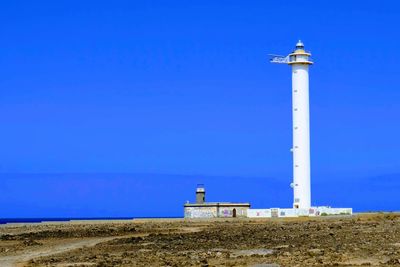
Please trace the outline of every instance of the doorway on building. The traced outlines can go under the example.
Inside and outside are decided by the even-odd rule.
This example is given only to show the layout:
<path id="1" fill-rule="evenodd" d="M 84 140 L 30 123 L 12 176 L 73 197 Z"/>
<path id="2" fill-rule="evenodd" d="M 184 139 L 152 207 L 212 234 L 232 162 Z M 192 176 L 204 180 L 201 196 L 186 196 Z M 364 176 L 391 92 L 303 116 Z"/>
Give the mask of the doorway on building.
<path id="1" fill-rule="evenodd" d="M 233 213 L 232 217 L 236 217 L 237 216 L 235 207 L 233 210 Z"/>

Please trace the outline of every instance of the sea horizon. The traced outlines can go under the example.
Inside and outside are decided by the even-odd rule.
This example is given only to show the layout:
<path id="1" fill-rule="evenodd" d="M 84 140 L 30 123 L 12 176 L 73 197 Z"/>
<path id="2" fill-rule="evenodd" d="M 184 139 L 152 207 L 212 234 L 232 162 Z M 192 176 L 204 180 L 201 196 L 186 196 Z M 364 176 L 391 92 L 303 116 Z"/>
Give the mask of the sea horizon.
<path id="1" fill-rule="evenodd" d="M 194 202 L 196 184 L 201 183 L 205 184 L 206 192 L 206 202 L 249 202 L 252 208 L 290 208 L 293 195 L 288 179 L 269 177 L 237 176 L 182 175 L 168 174 L 101 173 L 28 174 L 7 174 L 1 173 L 0 178 L 3 192 L 0 197 L 3 207 L 0 213 L 0 218 L 6 219 L 35 218 L 154 218 L 183 217 L 183 206 L 187 201 Z M 354 212 L 388 212 L 398 210 L 399 202 L 396 189 L 400 186 L 400 175 L 394 173 L 385 175 L 357 176 L 332 175 L 323 177 L 316 173 L 312 178 L 312 206 L 351 207 Z"/>

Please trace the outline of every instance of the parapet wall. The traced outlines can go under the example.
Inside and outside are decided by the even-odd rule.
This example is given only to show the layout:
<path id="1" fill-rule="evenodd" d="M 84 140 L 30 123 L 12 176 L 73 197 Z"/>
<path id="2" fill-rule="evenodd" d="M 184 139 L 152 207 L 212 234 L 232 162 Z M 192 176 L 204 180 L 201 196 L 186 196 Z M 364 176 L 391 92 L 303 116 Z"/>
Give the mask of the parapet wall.
<path id="1" fill-rule="evenodd" d="M 247 218 L 267 218 L 288 217 L 311 216 L 316 216 L 339 215 L 352 215 L 352 208 L 334 208 L 328 207 L 322 206 L 324 207 L 312 207 L 309 209 L 295 209 L 291 208 L 285 209 L 278 208 L 262 209 L 247 209 Z"/>

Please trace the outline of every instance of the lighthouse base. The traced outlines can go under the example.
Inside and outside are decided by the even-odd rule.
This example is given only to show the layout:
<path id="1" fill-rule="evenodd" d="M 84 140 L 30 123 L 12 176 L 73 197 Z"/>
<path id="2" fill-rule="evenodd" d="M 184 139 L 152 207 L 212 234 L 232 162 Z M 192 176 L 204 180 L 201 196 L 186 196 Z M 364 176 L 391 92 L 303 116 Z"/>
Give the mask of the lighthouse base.
<path id="1" fill-rule="evenodd" d="M 289 217 L 301 217 L 305 216 L 306 217 L 325 216 L 352 215 L 353 213 L 352 208 L 332 208 L 328 206 L 321 206 L 317 207 L 312 207 L 308 209 L 281 208 L 259 209 L 247 209 L 247 218 L 268 218 Z"/>

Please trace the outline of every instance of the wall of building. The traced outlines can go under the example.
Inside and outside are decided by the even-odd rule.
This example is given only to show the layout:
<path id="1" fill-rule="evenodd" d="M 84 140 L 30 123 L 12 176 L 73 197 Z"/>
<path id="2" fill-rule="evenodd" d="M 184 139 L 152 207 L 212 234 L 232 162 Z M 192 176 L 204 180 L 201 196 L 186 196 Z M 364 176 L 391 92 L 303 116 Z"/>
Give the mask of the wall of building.
<path id="1" fill-rule="evenodd" d="M 233 211 L 235 208 L 236 212 L 236 217 L 247 217 L 247 210 L 250 208 L 246 207 L 237 207 L 227 206 L 229 207 L 220 206 L 218 210 L 218 217 L 233 217 L 234 211 Z"/>
<path id="2" fill-rule="evenodd" d="M 236 217 L 247 217 L 247 213 L 248 207 L 225 206 L 215 206 L 193 207 L 185 207 L 184 210 L 184 217 L 187 218 L 212 218 L 221 217 L 225 218 L 229 217 L 233 217 L 234 213 L 234 208 L 236 211 Z"/>
<path id="3" fill-rule="evenodd" d="M 184 217 L 187 218 L 216 218 L 218 214 L 217 211 L 217 207 L 185 207 L 184 210 Z"/>
<path id="4" fill-rule="evenodd" d="M 352 212 L 352 208 L 339 208 L 321 207 L 316 207 L 316 216 L 333 215 L 350 215 L 354 212 Z"/>
<path id="5" fill-rule="evenodd" d="M 295 209 L 291 208 L 287 209 L 274 208 L 270 209 L 248 209 L 247 213 L 247 217 L 252 218 L 261 218 L 284 217 L 289 217 L 310 216 L 314 216 L 337 215 L 352 215 L 352 208 L 341 208 L 319 207 L 313 207 L 309 209 Z"/>
<path id="6" fill-rule="evenodd" d="M 251 218 L 270 218 L 271 216 L 271 209 L 248 209 L 247 212 L 248 217 Z"/>
<path id="7" fill-rule="evenodd" d="M 309 209 L 295 209 L 291 208 L 285 209 L 276 208 L 266 209 L 250 209 L 247 207 L 223 206 L 218 206 L 192 207 L 184 207 L 184 218 L 215 218 L 219 217 L 224 218 L 233 217 L 233 210 L 236 209 L 236 217 L 261 218 L 286 217 L 313 216 L 338 215 L 352 215 L 352 208 L 341 208 L 319 207 L 313 207 Z"/>

